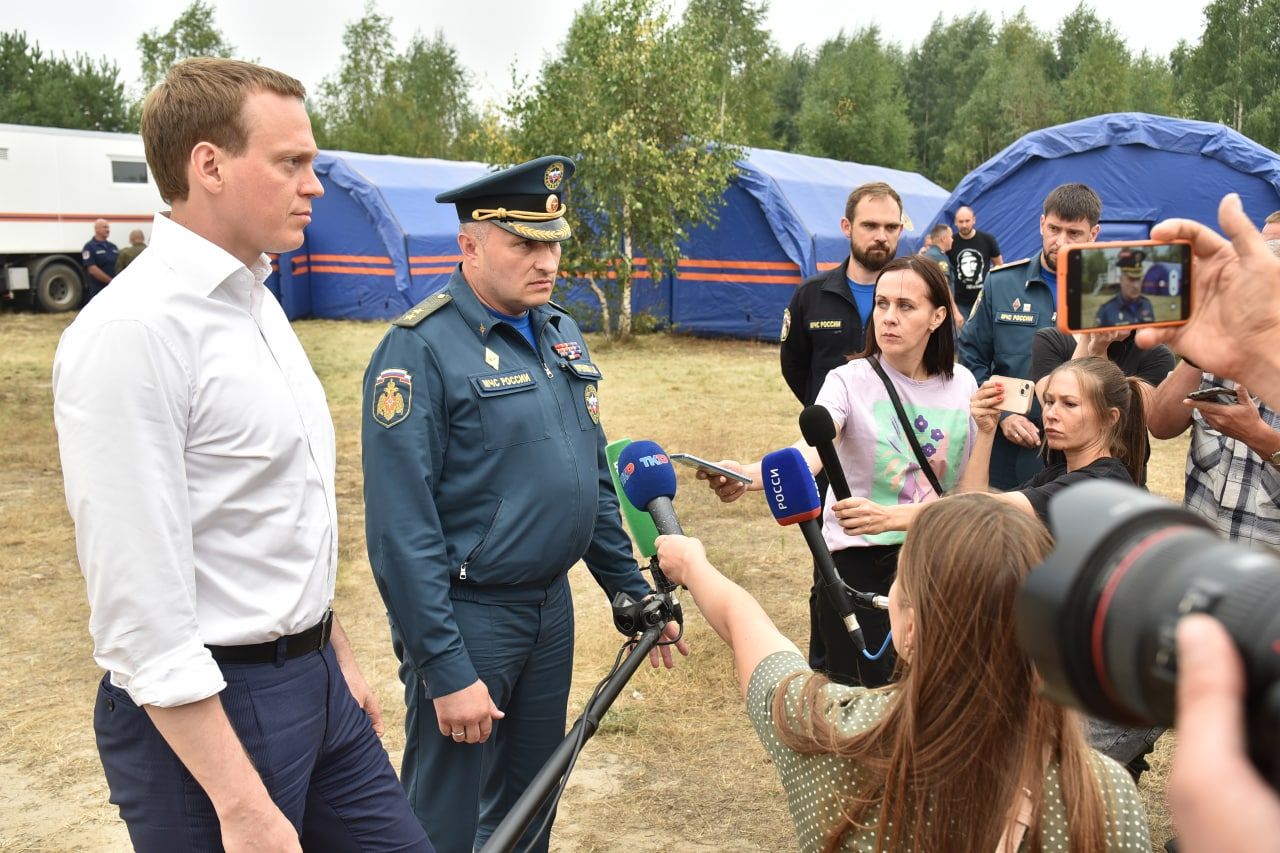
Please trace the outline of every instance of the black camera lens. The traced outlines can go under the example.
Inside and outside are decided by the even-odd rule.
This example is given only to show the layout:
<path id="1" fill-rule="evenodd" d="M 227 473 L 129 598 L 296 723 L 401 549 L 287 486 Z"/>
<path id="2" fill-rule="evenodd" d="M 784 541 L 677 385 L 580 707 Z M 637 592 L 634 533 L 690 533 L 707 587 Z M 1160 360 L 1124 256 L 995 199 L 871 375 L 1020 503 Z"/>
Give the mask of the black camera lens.
<path id="1" fill-rule="evenodd" d="M 1199 516 L 1133 487 L 1103 480 L 1069 487 L 1050 501 L 1049 518 L 1056 545 L 1051 557 L 1031 572 L 1018 596 L 1016 614 L 1019 638 L 1045 681 L 1045 693 L 1055 701 L 1080 708 L 1091 715 L 1126 724 L 1170 725 L 1174 723 L 1176 666 L 1175 629 L 1180 616 L 1197 611 L 1213 615 L 1226 626 L 1244 662 L 1249 750 L 1253 762 L 1280 791 L 1280 554 L 1256 551 L 1222 540 Z"/>

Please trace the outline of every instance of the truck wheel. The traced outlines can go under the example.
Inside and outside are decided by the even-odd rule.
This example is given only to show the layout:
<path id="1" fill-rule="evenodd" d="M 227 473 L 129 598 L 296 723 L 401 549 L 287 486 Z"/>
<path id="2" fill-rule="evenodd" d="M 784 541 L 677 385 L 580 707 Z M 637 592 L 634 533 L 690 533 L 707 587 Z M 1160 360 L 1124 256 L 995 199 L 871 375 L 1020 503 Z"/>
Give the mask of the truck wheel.
<path id="1" fill-rule="evenodd" d="M 77 269 L 66 263 L 56 261 L 47 264 L 40 269 L 35 286 L 35 295 L 38 305 L 47 312 L 56 313 L 70 311 L 80 306 L 84 295 L 84 284 Z"/>

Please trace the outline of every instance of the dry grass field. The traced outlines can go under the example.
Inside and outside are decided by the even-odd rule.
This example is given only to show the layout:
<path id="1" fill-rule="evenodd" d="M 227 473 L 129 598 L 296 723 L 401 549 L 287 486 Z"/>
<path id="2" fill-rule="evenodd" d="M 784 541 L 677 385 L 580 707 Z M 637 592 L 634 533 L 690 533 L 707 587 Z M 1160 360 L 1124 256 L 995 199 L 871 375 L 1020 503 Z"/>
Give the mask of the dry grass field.
<path id="1" fill-rule="evenodd" d="M 127 835 L 109 803 L 91 732 L 92 701 L 100 673 L 92 660 L 85 597 L 66 510 L 51 415 L 50 367 L 57 339 L 70 317 L 0 312 L 0 642 L 0 851 L 91 851 L 128 849 Z M 794 838 L 777 777 L 746 722 L 727 653 L 690 604 L 686 628 L 694 653 L 672 672 L 639 671 L 584 751 L 561 807 L 551 849 L 562 851 L 660 851 L 674 846 L 696 853 L 793 850 Z M 590 341 L 604 375 L 601 391 L 603 420 L 610 437 L 652 438 L 667 450 L 747 460 L 796 440 L 798 408 L 778 377 L 776 346 L 660 335 L 640 338 L 626 348 Z M 366 359 L 383 331 L 380 323 L 306 321 L 295 325 L 327 392 L 338 435 L 338 496 L 342 535 L 336 607 L 388 717 L 387 748 L 396 762 L 403 743 L 401 694 L 382 606 L 371 578 L 364 546 L 359 439 L 360 382 Z M 784 632 L 804 646 L 810 562 L 800 533 L 777 526 L 757 498 L 722 507 L 690 474 L 682 473 L 676 507 L 686 531 L 705 540 L 711 560 L 758 597 Z M 571 572 L 578 610 L 573 713 L 610 666 L 619 643 L 604 596 L 582 566 Z M 1171 737 L 1164 740 L 1143 785 L 1155 838 L 1160 845 L 1169 832 L 1162 797 Z M 1181 495 L 1185 442 L 1159 444 L 1153 457 L 1152 489 L 1171 497 Z"/>

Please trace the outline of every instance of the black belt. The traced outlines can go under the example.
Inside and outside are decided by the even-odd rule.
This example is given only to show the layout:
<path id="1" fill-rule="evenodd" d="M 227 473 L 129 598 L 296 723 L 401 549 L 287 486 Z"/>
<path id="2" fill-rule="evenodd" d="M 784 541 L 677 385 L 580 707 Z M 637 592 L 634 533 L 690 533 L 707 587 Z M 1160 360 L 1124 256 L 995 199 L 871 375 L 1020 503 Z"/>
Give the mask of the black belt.
<path id="1" fill-rule="evenodd" d="M 318 624 L 302 632 L 257 644 L 226 646 L 206 645 L 215 661 L 220 664 L 245 664 L 274 663 L 278 665 L 285 660 L 322 650 L 328 645 L 332 633 L 333 615 L 330 609 Z"/>

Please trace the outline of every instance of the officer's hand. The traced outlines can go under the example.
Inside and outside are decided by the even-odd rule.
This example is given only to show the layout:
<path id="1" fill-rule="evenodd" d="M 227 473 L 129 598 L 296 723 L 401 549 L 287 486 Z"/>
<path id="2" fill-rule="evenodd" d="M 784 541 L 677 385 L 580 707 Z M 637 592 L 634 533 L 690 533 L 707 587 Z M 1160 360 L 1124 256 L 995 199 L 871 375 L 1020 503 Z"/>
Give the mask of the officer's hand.
<path id="1" fill-rule="evenodd" d="M 716 493 L 722 502 L 728 503 L 736 500 L 744 494 L 750 487 L 745 484 L 732 480 L 721 475 L 712 473 L 700 469 L 695 473 L 698 479 L 707 481 L 711 490 Z M 753 476 L 751 471 L 736 461 L 730 460 L 721 460 L 717 465 L 747 476 Z"/>
<path id="2" fill-rule="evenodd" d="M 1075 358 L 1094 356 L 1101 357 L 1107 357 L 1108 349 L 1111 344 L 1123 340 L 1130 334 L 1130 330 L 1105 329 L 1098 331 L 1075 333 L 1073 337 L 1076 343 Z"/>
<path id="3" fill-rule="evenodd" d="M 1241 853 L 1274 848 L 1280 833 L 1280 799 L 1246 758 L 1244 727 L 1244 671 L 1229 635 L 1220 623 L 1205 615 L 1189 615 L 1180 621 L 1177 632 L 1178 663 L 1176 724 L 1178 736 L 1168 791 L 1172 815 L 1179 838 L 1179 850 L 1189 853 Z"/>
<path id="4" fill-rule="evenodd" d="M 1015 414 L 1010 414 L 1001 421 L 1001 430 L 1007 440 L 1022 447 L 1033 448 L 1038 448 L 1040 444 L 1040 434 L 1038 428 L 1024 416 Z"/>
<path id="5" fill-rule="evenodd" d="M 486 686 L 482 680 L 478 679 L 468 687 L 433 699 L 439 730 L 443 736 L 451 738 L 454 742 L 476 744 L 485 742 L 489 738 L 494 720 L 502 719 L 505 715 L 493 702 Z"/>

